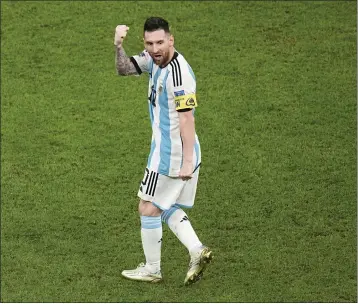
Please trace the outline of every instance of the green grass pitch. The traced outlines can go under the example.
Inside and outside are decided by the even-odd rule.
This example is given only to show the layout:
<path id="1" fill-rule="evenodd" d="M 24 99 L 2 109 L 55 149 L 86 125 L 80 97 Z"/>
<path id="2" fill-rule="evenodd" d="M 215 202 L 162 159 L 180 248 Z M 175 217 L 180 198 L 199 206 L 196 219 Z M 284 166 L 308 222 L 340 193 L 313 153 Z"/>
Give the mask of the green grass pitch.
<path id="1" fill-rule="evenodd" d="M 356 105 L 356 1 L 224 1 L 218 2 L 188 1 L 184 2 L 96 1 L 1 1 L 1 302 L 357 302 Z M 142 52 L 142 28 L 145 19 L 152 15 L 164 16 L 170 22 L 175 38 L 176 47 L 188 60 L 196 75 L 199 107 L 196 113 L 196 129 L 202 144 L 203 161 L 195 208 L 187 212 L 202 241 L 213 249 L 216 258 L 201 282 L 187 288 L 182 285 L 189 261 L 186 250 L 165 226 L 162 253 L 163 284 L 153 285 L 125 280 L 119 275 L 122 269 L 135 266 L 143 260 L 136 195 L 149 152 L 151 132 L 146 98 L 148 77 L 119 77 L 115 74 L 113 40 L 115 25 L 126 23 L 130 28 L 125 44 L 127 55 Z"/>

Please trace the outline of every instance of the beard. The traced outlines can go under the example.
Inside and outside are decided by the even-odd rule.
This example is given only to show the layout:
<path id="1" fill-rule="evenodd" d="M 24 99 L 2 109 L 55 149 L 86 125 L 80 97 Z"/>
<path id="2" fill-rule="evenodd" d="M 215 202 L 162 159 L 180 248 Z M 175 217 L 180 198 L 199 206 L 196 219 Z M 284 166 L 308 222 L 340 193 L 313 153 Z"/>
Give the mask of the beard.
<path id="1" fill-rule="evenodd" d="M 165 53 L 155 56 L 157 55 L 153 55 L 151 56 L 156 65 L 160 66 L 168 62 L 169 61 L 169 57 L 168 53 L 169 52 Z"/>

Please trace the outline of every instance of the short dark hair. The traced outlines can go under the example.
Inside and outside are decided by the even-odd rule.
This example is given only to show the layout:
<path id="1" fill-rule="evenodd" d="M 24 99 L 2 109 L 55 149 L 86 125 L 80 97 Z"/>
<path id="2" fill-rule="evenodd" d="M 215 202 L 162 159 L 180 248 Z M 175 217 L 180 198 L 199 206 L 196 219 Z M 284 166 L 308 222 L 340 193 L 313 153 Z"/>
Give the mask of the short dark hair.
<path id="1" fill-rule="evenodd" d="M 150 17 L 145 21 L 144 26 L 144 32 L 152 32 L 158 30 L 163 30 L 167 33 L 170 33 L 169 26 L 168 22 L 164 19 L 160 17 Z"/>

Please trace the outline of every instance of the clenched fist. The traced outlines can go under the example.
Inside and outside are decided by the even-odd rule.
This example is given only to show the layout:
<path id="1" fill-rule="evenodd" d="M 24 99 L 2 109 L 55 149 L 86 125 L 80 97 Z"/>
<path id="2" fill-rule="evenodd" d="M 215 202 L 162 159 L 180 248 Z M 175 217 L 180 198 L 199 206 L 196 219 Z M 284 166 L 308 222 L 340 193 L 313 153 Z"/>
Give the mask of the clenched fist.
<path id="1" fill-rule="evenodd" d="M 118 46 L 121 45 L 123 40 L 126 36 L 127 32 L 129 29 L 130 28 L 125 25 L 119 25 L 116 27 L 114 41 L 114 45 Z"/>

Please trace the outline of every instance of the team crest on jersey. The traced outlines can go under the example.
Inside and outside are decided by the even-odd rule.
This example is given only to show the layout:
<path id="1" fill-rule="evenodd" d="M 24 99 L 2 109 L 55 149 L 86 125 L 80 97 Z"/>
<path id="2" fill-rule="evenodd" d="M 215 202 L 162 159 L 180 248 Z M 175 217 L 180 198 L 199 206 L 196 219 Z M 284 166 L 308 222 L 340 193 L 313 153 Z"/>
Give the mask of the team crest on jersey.
<path id="1" fill-rule="evenodd" d="M 145 53 L 143 52 L 138 55 L 141 57 L 145 57 Z"/>
<path id="2" fill-rule="evenodd" d="M 159 84 L 158 91 L 159 94 L 161 94 L 163 90 L 163 81 L 161 80 Z"/>
<path id="3" fill-rule="evenodd" d="M 185 90 L 181 90 L 173 93 L 175 94 L 173 95 L 178 96 L 183 96 L 185 94 L 184 91 Z"/>

